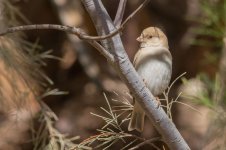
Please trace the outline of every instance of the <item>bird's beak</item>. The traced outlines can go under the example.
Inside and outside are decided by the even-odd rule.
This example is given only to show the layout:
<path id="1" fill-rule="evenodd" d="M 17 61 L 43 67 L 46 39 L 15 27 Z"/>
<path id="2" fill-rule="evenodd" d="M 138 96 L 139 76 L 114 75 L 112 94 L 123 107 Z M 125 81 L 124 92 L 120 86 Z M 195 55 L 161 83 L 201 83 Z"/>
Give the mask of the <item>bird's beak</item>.
<path id="1" fill-rule="evenodd" d="M 143 40 L 144 39 L 140 36 L 136 39 L 138 42 L 142 42 Z"/>

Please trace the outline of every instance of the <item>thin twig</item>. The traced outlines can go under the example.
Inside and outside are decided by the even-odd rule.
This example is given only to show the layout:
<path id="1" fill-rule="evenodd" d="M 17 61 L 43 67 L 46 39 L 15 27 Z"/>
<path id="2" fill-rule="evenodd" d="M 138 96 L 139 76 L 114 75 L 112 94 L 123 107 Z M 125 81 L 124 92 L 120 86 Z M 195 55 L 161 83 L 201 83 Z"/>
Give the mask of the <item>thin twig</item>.
<path id="1" fill-rule="evenodd" d="M 176 81 L 180 79 L 180 78 L 186 74 L 186 72 L 185 72 L 180 75 L 175 79 L 174 80 L 170 85 L 168 88 L 168 90 L 167 92 L 168 94 L 171 88 L 175 83 Z"/>
<path id="2" fill-rule="evenodd" d="M 150 0 L 144 0 L 144 2 L 138 6 L 138 8 L 131 13 L 125 20 L 122 24 L 119 29 L 121 28 L 122 30 L 123 28 L 128 21 L 131 20 L 134 15 L 135 17 L 135 13 L 136 14 L 150 2 Z"/>
<path id="3" fill-rule="evenodd" d="M 114 24 L 116 28 L 120 27 L 121 24 L 123 19 L 124 14 L 127 1 L 128 0 L 120 0 L 116 15 L 114 20 Z"/>
<path id="4" fill-rule="evenodd" d="M 86 41 L 93 46 L 95 48 L 106 58 L 107 58 L 108 61 L 112 63 L 115 61 L 113 55 L 108 52 L 102 45 L 95 41 Z"/>
<path id="5" fill-rule="evenodd" d="M 146 140 L 139 144 L 138 144 L 135 146 L 129 149 L 129 150 L 133 150 L 138 149 L 143 146 L 147 144 L 149 144 L 157 141 L 161 141 L 161 138 L 157 137 L 155 138 L 151 138 L 153 139 Z"/>

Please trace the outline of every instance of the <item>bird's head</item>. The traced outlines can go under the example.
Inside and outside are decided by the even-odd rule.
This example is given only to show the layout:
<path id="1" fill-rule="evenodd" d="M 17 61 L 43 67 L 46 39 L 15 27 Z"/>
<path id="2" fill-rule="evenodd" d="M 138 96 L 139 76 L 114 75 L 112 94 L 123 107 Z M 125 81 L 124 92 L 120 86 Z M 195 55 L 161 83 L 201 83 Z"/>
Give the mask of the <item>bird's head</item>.
<path id="1" fill-rule="evenodd" d="M 140 45 L 141 49 L 143 47 L 164 47 L 168 49 L 168 41 L 166 36 L 162 31 L 162 30 L 156 27 L 149 27 L 145 29 L 144 29 L 141 34 L 137 39 L 141 44 Z"/>

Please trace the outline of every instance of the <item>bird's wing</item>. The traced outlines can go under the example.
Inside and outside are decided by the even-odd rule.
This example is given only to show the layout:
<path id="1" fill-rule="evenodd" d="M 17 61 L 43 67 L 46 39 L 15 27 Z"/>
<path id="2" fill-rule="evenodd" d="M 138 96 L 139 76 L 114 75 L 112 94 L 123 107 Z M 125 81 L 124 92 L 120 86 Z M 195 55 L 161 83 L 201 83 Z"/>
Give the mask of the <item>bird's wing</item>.
<path id="1" fill-rule="evenodd" d="M 134 67 L 136 68 L 138 66 L 138 62 L 140 62 L 140 57 L 141 59 L 140 55 L 142 54 L 140 49 L 139 49 L 134 58 L 133 63 Z"/>

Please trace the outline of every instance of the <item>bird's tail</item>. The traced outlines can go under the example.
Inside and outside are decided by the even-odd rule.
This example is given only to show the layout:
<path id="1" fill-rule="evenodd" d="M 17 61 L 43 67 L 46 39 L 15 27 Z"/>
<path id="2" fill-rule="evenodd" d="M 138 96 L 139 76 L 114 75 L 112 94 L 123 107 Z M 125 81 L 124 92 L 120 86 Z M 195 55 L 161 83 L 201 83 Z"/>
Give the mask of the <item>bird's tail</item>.
<path id="1" fill-rule="evenodd" d="M 144 123 L 145 113 L 139 104 L 135 101 L 134 107 L 131 118 L 129 123 L 128 130 L 131 131 L 135 129 L 136 130 L 142 132 L 143 130 Z"/>

